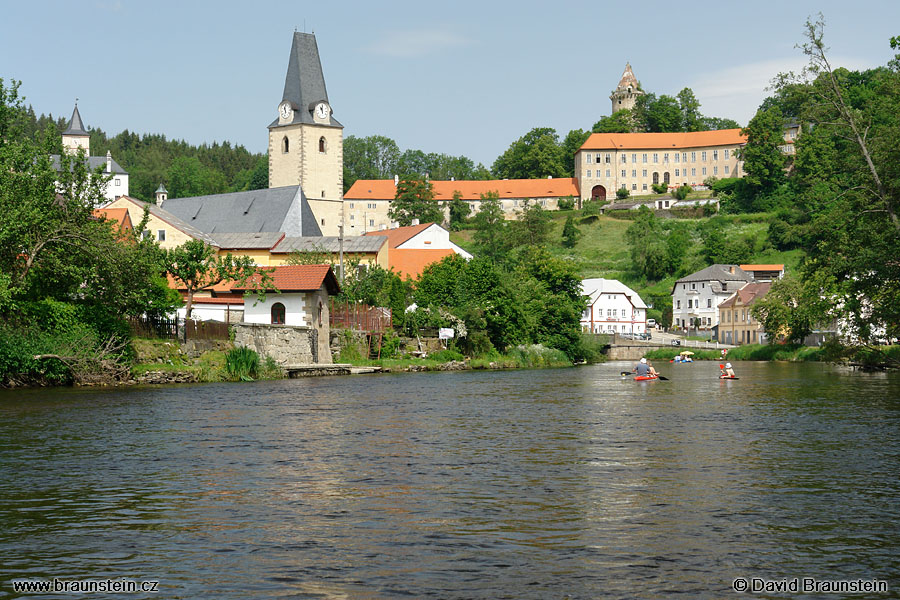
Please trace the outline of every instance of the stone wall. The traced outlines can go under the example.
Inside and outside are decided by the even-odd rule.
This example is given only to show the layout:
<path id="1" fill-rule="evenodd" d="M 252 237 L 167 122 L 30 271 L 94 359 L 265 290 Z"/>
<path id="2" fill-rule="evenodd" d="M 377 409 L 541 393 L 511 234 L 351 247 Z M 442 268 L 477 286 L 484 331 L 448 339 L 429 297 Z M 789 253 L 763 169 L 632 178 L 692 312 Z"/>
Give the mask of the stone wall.
<path id="1" fill-rule="evenodd" d="M 256 351 L 261 357 L 270 356 L 280 365 L 323 364 L 332 364 L 332 358 L 330 352 L 319 353 L 318 332 L 314 328 L 299 326 L 291 326 L 241 323 L 232 325 L 235 347 L 247 347 Z"/>

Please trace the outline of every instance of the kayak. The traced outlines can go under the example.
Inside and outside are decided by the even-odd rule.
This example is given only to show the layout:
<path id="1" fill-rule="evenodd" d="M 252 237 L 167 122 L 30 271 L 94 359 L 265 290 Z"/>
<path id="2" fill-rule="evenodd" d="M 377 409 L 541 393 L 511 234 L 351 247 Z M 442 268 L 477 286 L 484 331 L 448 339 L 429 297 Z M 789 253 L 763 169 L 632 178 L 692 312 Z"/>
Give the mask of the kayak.
<path id="1" fill-rule="evenodd" d="M 636 381 L 643 381 L 654 380 L 658 379 L 658 376 L 654 375 L 649 375 L 647 376 L 635 376 L 634 379 Z"/>
<path id="2" fill-rule="evenodd" d="M 718 377 L 721 379 L 739 379 L 739 378 L 735 376 L 731 376 L 721 375 Z"/>

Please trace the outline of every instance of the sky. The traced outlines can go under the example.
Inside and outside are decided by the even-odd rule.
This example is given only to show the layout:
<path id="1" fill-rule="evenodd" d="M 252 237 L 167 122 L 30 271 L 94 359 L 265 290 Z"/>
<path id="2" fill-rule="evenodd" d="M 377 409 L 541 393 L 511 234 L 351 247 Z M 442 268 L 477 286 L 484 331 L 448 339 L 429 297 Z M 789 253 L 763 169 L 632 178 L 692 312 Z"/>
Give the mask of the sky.
<path id="1" fill-rule="evenodd" d="M 196 144 L 228 141 L 254 152 L 266 152 L 267 129 L 281 100 L 293 31 L 315 32 L 333 114 L 344 126 L 344 136 L 386 135 L 405 149 L 465 156 L 488 167 L 517 139 L 535 127 L 553 127 L 562 139 L 571 129 L 588 129 L 610 110 L 610 96 L 628 61 L 645 91 L 675 96 L 684 86 L 693 89 L 704 115 L 731 118 L 745 125 L 766 95 L 770 81 L 778 72 L 799 71 L 807 61 L 795 46 L 803 41 L 804 21 L 822 11 L 826 22 L 825 37 L 833 64 L 859 70 L 884 65 L 893 55 L 888 39 L 896 34 L 900 5 L 896 0 L 710 2 L 535 1 L 379 2 L 218 1 L 44 0 L 0 0 L 0 79 L 22 81 L 20 92 L 37 112 L 70 118 L 76 98 L 84 123 L 112 135 L 124 130 L 158 134 Z"/>

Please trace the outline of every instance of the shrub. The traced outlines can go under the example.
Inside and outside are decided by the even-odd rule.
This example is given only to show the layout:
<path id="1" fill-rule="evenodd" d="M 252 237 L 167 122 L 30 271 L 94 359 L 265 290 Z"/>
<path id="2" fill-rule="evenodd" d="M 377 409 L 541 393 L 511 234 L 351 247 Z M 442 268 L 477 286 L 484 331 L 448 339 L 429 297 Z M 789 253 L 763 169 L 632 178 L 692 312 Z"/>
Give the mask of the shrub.
<path id="1" fill-rule="evenodd" d="M 584 203 L 582 210 L 582 214 L 586 217 L 599 215 L 601 212 L 601 208 L 605 203 L 601 201 L 595 200 L 589 200 Z"/>
<path id="2" fill-rule="evenodd" d="M 251 381 L 259 375 L 260 362 L 260 358 L 257 352 L 247 347 L 240 347 L 229 351 L 225 357 L 225 363 L 226 371 L 231 379 L 235 381 Z"/>
<path id="3" fill-rule="evenodd" d="M 687 185 L 682 185 L 673 192 L 673 196 L 678 200 L 682 200 L 686 199 L 692 190 L 691 186 Z"/>
<path id="4" fill-rule="evenodd" d="M 571 365 L 572 361 L 562 351 L 546 347 L 540 344 L 534 344 L 529 346 L 520 345 L 514 348 L 509 352 L 509 356 L 517 361 L 521 366 L 526 368 L 557 367 L 567 365 Z"/>
<path id="5" fill-rule="evenodd" d="M 567 196 L 558 200 L 558 210 L 572 210 L 575 206 L 575 199 L 571 196 Z"/>
<path id="6" fill-rule="evenodd" d="M 461 361 L 465 359 L 462 354 L 454 350 L 449 349 L 445 349 L 430 354 L 428 357 L 431 360 L 440 362 Z"/>
<path id="7" fill-rule="evenodd" d="M 624 188 L 620 188 L 616 190 L 616 195 L 617 199 L 626 199 L 630 197 L 630 192 L 628 189 Z"/>
<path id="8" fill-rule="evenodd" d="M 664 183 L 657 184 L 651 184 L 651 187 L 656 194 L 662 194 L 668 192 L 668 185 Z"/>

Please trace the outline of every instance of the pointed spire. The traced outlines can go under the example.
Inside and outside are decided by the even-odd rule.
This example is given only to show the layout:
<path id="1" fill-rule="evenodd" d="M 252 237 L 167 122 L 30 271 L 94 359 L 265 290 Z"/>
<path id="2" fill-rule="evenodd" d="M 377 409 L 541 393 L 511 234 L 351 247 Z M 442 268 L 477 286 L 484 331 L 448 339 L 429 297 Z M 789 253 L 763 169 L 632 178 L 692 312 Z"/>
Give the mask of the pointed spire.
<path id="1" fill-rule="evenodd" d="M 328 100 L 324 77 L 316 41 L 315 34 L 294 32 L 283 96 L 283 101 L 290 101 L 304 114 L 309 111 L 314 103 Z"/>
<path id="2" fill-rule="evenodd" d="M 616 91 L 623 90 L 627 90 L 631 87 L 631 90 L 637 90 L 639 86 L 638 82 L 632 70 L 630 63 L 626 61 L 626 66 L 616 90 Z"/>
<path id="3" fill-rule="evenodd" d="M 89 135 L 85 128 L 77 106 L 77 98 L 75 106 L 68 128 L 63 133 L 63 135 Z"/>

